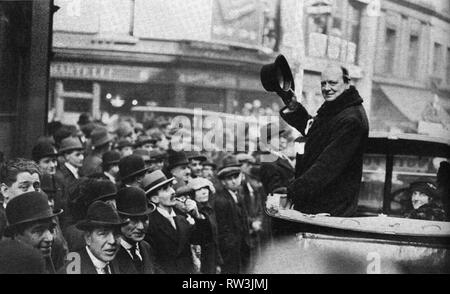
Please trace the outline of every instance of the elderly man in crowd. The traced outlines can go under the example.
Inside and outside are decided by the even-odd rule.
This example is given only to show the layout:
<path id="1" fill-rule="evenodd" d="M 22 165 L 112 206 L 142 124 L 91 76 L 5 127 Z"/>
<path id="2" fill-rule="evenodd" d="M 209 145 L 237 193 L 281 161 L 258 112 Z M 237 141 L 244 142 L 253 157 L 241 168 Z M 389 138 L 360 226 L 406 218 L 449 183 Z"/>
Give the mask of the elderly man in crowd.
<path id="1" fill-rule="evenodd" d="M 84 232 L 85 247 L 75 253 L 76 257 L 71 259 L 74 255 L 72 252 L 68 257 L 68 264 L 59 272 L 70 274 L 119 274 L 121 273 L 117 262 L 115 258 L 120 248 L 121 228 L 129 222 L 123 221 L 112 206 L 106 203 L 100 201 L 96 201 L 89 206 L 86 218 L 78 223 L 76 227 Z"/>

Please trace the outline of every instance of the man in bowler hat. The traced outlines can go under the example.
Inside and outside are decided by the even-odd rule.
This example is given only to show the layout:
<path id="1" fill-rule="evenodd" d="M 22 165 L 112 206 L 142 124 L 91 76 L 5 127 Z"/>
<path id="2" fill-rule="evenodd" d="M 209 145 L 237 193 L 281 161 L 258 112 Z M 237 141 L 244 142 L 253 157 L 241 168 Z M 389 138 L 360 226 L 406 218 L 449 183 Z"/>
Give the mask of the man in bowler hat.
<path id="1" fill-rule="evenodd" d="M 200 214 L 194 201 L 190 201 L 187 205 L 187 209 L 193 217 L 188 218 L 184 215 L 175 213 L 174 207 L 176 203 L 175 194 L 173 187 L 174 177 L 168 179 L 162 171 L 157 170 L 147 175 L 144 181 L 144 188 L 147 196 L 152 202 L 156 204 L 156 209 L 149 217 L 149 227 L 146 239 L 155 250 L 156 262 L 165 273 L 176 274 L 183 274 L 194 273 L 194 269 L 193 258 L 191 250 L 191 244 L 200 244 L 202 236 L 206 235 L 201 233 L 208 230 L 208 223 L 203 215 Z"/>
<path id="2" fill-rule="evenodd" d="M 120 270 L 117 262 L 115 258 L 120 248 L 121 227 L 129 223 L 121 219 L 115 210 L 111 205 L 100 201 L 96 201 L 89 206 L 85 219 L 77 223 L 76 227 L 84 232 L 85 247 L 75 253 L 70 253 L 67 258 L 68 262 L 65 267 L 61 270 L 61 273 L 74 274 L 120 274 Z"/>
<path id="3" fill-rule="evenodd" d="M 167 171 L 169 171 L 171 175 L 173 175 L 176 181 L 176 186 L 186 185 L 191 177 L 191 171 L 189 167 L 189 162 L 186 155 L 183 151 L 176 152 L 172 150 L 168 152 L 168 160 Z"/>
<path id="4" fill-rule="evenodd" d="M 116 258 L 118 262 L 121 273 L 132 274 L 152 274 L 157 273 L 154 262 L 154 254 L 153 250 L 148 243 L 144 240 L 149 224 L 149 214 L 155 210 L 155 205 L 151 204 L 149 208 L 149 206 L 145 193 L 142 189 L 134 187 L 128 187 L 118 190 L 116 201 L 117 205 L 117 211 L 120 217 L 124 220 L 129 220 L 129 223 L 125 225 L 121 228 L 122 236 L 120 248 Z"/>
<path id="5" fill-rule="evenodd" d="M 142 187 L 142 181 L 144 177 L 148 170 L 142 157 L 137 155 L 129 155 L 129 156 L 122 158 L 119 163 L 119 178 L 121 182 L 121 187 Z"/>
<path id="6" fill-rule="evenodd" d="M 8 221 L 8 225 L 5 230 L 5 236 L 9 237 L 22 243 L 30 245 L 39 250 L 46 261 L 46 272 L 51 273 L 55 273 L 57 269 L 54 264 L 51 255 L 54 242 L 56 235 L 56 230 L 57 222 L 56 217 L 63 211 L 53 212 L 49 204 L 47 196 L 41 192 L 27 192 L 16 197 L 9 201 L 6 207 L 6 216 Z"/>

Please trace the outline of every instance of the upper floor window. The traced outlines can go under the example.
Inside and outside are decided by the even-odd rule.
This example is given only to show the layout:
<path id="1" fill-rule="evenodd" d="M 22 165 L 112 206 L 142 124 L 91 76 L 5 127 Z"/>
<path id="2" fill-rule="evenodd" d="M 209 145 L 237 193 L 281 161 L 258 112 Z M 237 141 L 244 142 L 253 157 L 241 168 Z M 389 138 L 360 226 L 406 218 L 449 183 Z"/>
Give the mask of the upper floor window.
<path id="1" fill-rule="evenodd" d="M 384 72 L 387 73 L 393 73 L 395 57 L 396 46 L 396 42 L 397 34 L 396 30 L 391 28 L 387 28 L 386 31 L 385 39 L 384 56 Z"/>
<path id="2" fill-rule="evenodd" d="M 433 74 L 438 75 L 440 75 L 442 71 L 443 59 L 443 50 L 442 45 L 438 43 L 434 43 L 433 66 Z"/>
<path id="3" fill-rule="evenodd" d="M 417 78 L 418 63 L 419 55 L 419 36 L 415 35 L 410 35 L 409 43 L 408 60 L 408 76 L 412 78 Z"/>

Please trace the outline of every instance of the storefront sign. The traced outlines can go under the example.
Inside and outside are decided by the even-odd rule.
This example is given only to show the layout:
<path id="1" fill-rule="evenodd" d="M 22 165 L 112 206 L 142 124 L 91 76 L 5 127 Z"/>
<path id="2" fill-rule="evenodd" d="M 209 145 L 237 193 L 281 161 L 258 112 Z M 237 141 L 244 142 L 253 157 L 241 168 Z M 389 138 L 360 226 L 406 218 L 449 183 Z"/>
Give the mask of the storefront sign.
<path id="1" fill-rule="evenodd" d="M 139 68 L 135 67 L 115 66 L 74 63 L 52 63 L 50 71 L 51 78 L 62 78 L 81 79 L 90 80 L 113 81 L 123 82 L 142 83 L 146 82 L 153 76 L 159 75 L 162 69 Z"/>
<path id="2" fill-rule="evenodd" d="M 215 41 L 219 41 L 256 46 L 261 46 L 262 42 L 263 17 L 260 0 L 213 0 L 212 29 L 211 38 Z"/>
<path id="3" fill-rule="evenodd" d="M 223 74 L 218 74 L 202 72 L 180 72 L 179 75 L 179 82 L 185 84 L 190 84 L 200 86 L 208 86 L 222 88 L 236 88 L 236 78 L 233 76 L 227 76 Z"/>

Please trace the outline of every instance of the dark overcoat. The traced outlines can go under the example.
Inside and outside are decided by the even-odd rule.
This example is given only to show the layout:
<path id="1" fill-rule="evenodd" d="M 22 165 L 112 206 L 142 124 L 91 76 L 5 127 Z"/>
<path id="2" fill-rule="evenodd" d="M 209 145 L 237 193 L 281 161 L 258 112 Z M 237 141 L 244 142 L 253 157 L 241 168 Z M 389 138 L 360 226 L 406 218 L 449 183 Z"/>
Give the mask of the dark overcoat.
<path id="1" fill-rule="evenodd" d="M 291 165 L 287 160 L 279 157 L 273 162 L 265 162 L 261 163 L 260 172 L 261 181 L 266 192 L 267 193 L 272 193 L 275 189 L 288 186 L 290 181 L 294 178 L 295 174 L 294 168 Z"/>
<path id="2" fill-rule="evenodd" d="M 57 272 L 60 274 L 98 274 L 94 265 L 88 254 L 85 248 L 77 252 L 80 258 L 79 261 L 80 261 L 79 268 L 78 265 L 74 267 L 73 260 L 67 261 L 66 265 Z M 114 259 L 109 263 L 110 269 L 112 274 L 121 274 L 117 261 Z M 72 270 L 79 270 L 79 272 L 75 272 Z"/>
<path id="3" fill-rule="evenodd" d="M 156 268 L 154 262 L 155 259 L 153 251 L 149 243 L 144 240 L 139 243 L 139 251 L 141 255 L 142 259 L 143 269 L 140 273 L 136 268 L 130 255 L 124 247 L 120 245 L 120 249 L 115 259 L 119 265 L 119 269 L 122 274 L 152 274 L 159 273 Z"/>
<path id="4" fill-rule="evenodd" d="M 368 137 L 369 127 L 367 116 L 362 104 L 363 100 L 355 88 L 352 86 L 333 101 L 323 103 L 306 134 L 308 120 L 312 118 L 301 104 L 298 104 L 298 110 L 285 113 L 283 108 L 280 113 L 284 120 L 307 137 L 304 154 L 296 170 L 296 178 L 288 187 L 288 196 L 294 204 L 296 209 L 309 214 L 328 213 L 334 216 L 352 216 L 356 211 L 362 174 L 363 155 Z"/>

